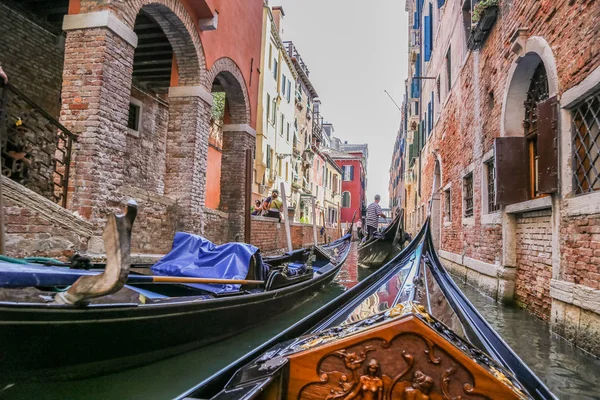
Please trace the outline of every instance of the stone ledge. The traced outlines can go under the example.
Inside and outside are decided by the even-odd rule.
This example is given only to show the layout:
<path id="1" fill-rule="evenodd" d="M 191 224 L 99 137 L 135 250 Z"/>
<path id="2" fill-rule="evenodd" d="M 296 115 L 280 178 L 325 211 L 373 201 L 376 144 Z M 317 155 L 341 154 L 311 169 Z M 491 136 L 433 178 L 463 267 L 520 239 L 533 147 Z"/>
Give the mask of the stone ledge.
<path id="1" fill-rule="evenodd" d="M 596 214 L 600 213 L 600 192 L 595 192 L 564 199 L 563 202 L 562 209 L 567 216 L 576 216 L 585 215 Z"/>
<path id="2" fill-rule="evenodd" d="M 162 204 L 168 206 L 175 205 L 177 201 L 167 196 L 157 194 L 140 188 L 129 186 L 124 186 L 122 190 L 122 195 L 134 197 L 137 200 L 156 203 Z"/>
<path id="3" fill-rule="evenodd" d="M 223 125 L 223 132 L 235 132 L 246 133 L 254 137 L 256 137 L 256 132 L 250 125 L 246 124 L 227 124 Z"/>
<path id="4" fill-rule="evenodd" d="M 218 216 L 222 218 L 228 218 L 230 214 L 219 210 L 213 209 L 207 207 L 203 207 L 204 212 L 210 214 Z"/>
<path id="5" fill-rule="evenodd" d="M 60 225 L 71 230 L 78 235 L 90 238 L 93 233 L 93 225 L 66 209 L 4 176 L 2 176 L 3 194 L 6 198 L 11 200 L 19 205 L 27 208 L 35 212 L 45 219 L 49 221 Z"/>
<path id="6" fill-rule="evenodd" d="M 277 218 L 268 217 L 262 216 L 251 216 L 251 220 L 254 221 L 270 222 L 273 223 L 273 222 L 279 224 L 279 222 Z"/>
<path id="7" fill-rule="evenodd" d="M 63 23 L 63 30 L 68 31 L 88 29 L 99 28 L 105 28 L 109 29 L 125 41 L 135 48 L 138 44 L 138 38 L 134 31 L 121 21 L 112 13 L 109 11 L 100 11 L 90 13 L 70 15 L 65 15 Z"/>
<path id="8" fill-rule="evenodd" d="M 212 106 L 213 100 L 212 94 L 207 91 L 204 87 L 200 86 L 175 86 L 169 88 L 168 96 L 171 98 L 177 98 L 198 97 L 208 104 Z"/>
<path id="9" fill-rule="evenodd" d="M 500 270 L 502 267 L 498 265 L 491 264 L 465 256 L 464 259 L 464 265 L 468 268 L 478 272 L 485 275 L 492 277 L 499 277 L 501 272 Z"/>
<path id="10" fill-rule="evenodd" d="M 514 204 L 508 205 L 505 208 L 505 212 L 508 214 L 515 214 L 552 208 L 552 201 L 551 196 L 546 196 L 539 198 L 530 200 Z"/>
<path id="11" fill-rule="evenodd" d="M 600 88 L 600 67 L 596 67 L 582 82 L 566 91 L 562 95 L 560 100 L 561 100 L 562 107 L 567 109 L 572 108 L 581 100 L 593 93 Z"/>
<path id="12" fill-rule="evenodd" d="M 600 290 L 590 288 L 586 286 L 553 279 L 550 282 L 550 296 L 555 299 L 565 303 L 571 304 L 600 315 Z"/>
<path id="13" fill-rule="evenodd" d="M 463 263 L 463 256 L 458 254 L 453 253 L 443 250 L 440 249 L 438 252 L 440 256 L 441 257 L 458 264 L 462 265 Z"/>

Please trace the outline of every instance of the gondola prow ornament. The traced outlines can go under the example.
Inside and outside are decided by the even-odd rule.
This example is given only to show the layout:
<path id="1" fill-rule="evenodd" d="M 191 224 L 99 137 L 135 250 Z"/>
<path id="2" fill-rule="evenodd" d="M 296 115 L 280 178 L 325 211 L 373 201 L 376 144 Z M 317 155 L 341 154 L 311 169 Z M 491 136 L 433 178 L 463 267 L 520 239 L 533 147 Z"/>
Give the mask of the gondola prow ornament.
<path id="1" fill-rule="evenodd" d="M 114 293 L 122 289 L 128 278 L 131 261 L 130 256 L 132 227 L 138 212 L 138 204 L 131 199 L 127 205 L 127 212 L 123 215 L 110 214 L 103 232 L 103 238 L 107 260 L 105 271 L 99 275 L 82 276 L 66 291 L 56 295 L 54 302 L 58 304 L 85 305 L 89 299 L 100 297 Z"/>

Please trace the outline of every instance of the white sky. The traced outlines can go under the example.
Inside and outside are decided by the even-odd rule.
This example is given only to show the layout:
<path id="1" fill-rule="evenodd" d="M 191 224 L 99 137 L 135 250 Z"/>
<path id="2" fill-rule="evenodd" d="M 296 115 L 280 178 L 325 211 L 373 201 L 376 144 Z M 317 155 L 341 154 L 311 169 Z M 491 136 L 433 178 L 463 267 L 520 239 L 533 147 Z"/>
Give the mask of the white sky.
<path id="1" fill-rule="evenodd" d="M 371 202 L 375 194 L 381 194 L 383 207 L 387 207 L 389 203 L 388 197 L 389 171 L 394 143 L 400 122 L 400 113 L 385 93 L 386 88 L 400 107 L 402 100 L 408 64 L 407 14 L 404 10 L 405 0 L 271 0 L 270 5 L 280 5 L 284 7 L 283 39 L 293 41 L 310 71 L 310 78 L 317 91 L 322 102 L 322 114 L 326 120 L 334 124 L 335 136 L 350 143 L 365 143 L 369 144 L 367 203 Z"/>

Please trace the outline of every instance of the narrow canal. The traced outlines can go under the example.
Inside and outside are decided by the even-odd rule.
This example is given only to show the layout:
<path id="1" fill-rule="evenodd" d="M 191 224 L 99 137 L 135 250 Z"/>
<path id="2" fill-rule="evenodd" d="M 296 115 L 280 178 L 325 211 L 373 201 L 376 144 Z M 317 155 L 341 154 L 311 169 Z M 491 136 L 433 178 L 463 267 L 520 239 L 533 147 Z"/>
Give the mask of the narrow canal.
<path id="1" fill-rule="evenodd" d="M 334 283 L 325 288 L 311 299 L 298 307 L 256 328 L 207 348 L 197 350 L 143 367 L 110 375 L 77 381 L 16 384 L 0 389 L 0 399 L 42 399 L 46 400 L 83 399 L 89 400 L 100 399 L 169 399 L 180 394 L 324 304 L 352 286 L 370 273 L 357 267 L 355 246 L 348 260 Z M 499 305 L 467 285 L 460 284 L 461 288 L 483 315 L 517 353 L 560 399 L 575 400 L 586 399 L 600 399 L 600 361 L 569 344 L 559 337 L 550 333 L 547 324 L 520 309 Z M 133 347 L 137 344 L 135 338 L 124 337 Z"/>

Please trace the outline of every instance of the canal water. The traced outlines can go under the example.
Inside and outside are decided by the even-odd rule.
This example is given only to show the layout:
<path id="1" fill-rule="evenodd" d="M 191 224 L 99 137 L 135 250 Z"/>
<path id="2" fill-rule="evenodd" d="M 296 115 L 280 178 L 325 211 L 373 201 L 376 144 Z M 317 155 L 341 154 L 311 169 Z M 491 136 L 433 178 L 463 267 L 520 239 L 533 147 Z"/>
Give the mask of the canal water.
<path id="1" fill-rule="evenodd" d="M 351 254 L 335 281 L 312 298 L 296 308 L 274 318 L 258 327 L 207 348 L 200 349 L 146 366 L 110 375 L 82 380 L 65 382 L 19 383 L 0 389 L 0 399 L 41 399 L 45 400 L 146 399 L 170 399 L 180 394 L 310 313 L 351 287 L 368 275 L 369 271 L 357 267 L 355 246 Z M 547 324 L 520 309 L 500 305 L 465 284 L 458 284 L 482 314 L 515 351 L 560 399 L 575 400 L 600 399 L 600 361 L 569 344 L 561 338 L 550 333 Z M 136 345 L 135 338 L 124 337 L 132 346 Z"/>

